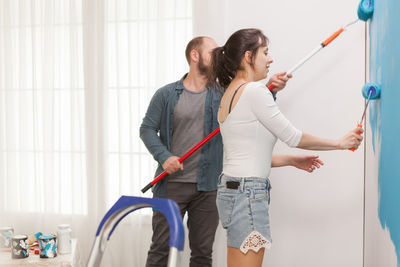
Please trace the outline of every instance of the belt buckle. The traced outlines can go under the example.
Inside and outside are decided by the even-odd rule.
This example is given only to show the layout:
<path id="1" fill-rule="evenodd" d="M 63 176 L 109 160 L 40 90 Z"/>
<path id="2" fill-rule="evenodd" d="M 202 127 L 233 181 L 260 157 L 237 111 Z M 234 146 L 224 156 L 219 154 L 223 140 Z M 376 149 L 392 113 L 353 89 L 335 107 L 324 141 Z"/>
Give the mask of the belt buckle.
<path id="1" fill-rule="evenodd" d="M 240 185 L 240 182 L 236 181 L 227 181 L 226 184 L 226 188 L 231 189 L 238 189 Z"/>

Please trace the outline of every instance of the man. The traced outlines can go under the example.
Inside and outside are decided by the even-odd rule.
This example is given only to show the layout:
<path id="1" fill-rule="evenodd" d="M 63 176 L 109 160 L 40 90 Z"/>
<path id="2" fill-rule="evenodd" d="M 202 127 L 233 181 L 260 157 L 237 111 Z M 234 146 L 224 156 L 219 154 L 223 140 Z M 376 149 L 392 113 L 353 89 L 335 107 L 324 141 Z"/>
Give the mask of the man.
<path id="1" fill-rule="evenodd" d="M 222 143 L 221 136 L 217 135 L 196 152 L 183 163 L 178 162 L 179 158 L 219 126 L 217 119 L 218 110 L 222 91 L 218 88 L 213 88 L 207 84 L 207 74 L 211 58 L 211 51 L 218 46 L 215 41 L 208 37 L 196 37 L 188 43 L 185 53 L 190 69 L 188 74 L 184 75 L 181 80 L 167 85 L 157 90 L 151 101 L 140 129 L 140 136 L 144 143 L 159 165 L 156 171 L 155 177 L 165 170 L 169 175 L 160 181 L 154 186 L 153 193 L 154 197 L 172 199 L 177 203 L 183 216 L 187 211 L 188 215 L 189 245 L 191 250 L 190 267 L 203 267 L 212 265 L 212 248 L 219 218 L 216 206 L 216 193 L 218 178 L 222 170 Z M 153 231 L 152 243 L 148 255 L 146 267 L 167 266 L 169 249 L 168 245 L 169 237 L 169 230 L 167 222 L 163 215 L 158 211 L 154 211 L 152 223 Z M 288 79 L 283 72 L 273 76 L 268 83 L 276 85 L 275 92 L 284 88 Z M 299 161 L 297 167 L 304 169 L 307 164 Z"/>

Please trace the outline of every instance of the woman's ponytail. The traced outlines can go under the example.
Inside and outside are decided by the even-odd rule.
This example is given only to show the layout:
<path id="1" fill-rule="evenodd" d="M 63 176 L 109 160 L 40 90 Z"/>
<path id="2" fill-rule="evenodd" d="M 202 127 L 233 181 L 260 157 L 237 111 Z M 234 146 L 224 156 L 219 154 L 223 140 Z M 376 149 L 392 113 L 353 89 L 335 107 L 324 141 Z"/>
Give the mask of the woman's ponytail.
<path id="1" fill-rule="evenodd" d="M 222 47 L 218 47 L 213 50 L 212 53 L 212 60 L 211 69 L 210 82 L 215 85 L 218 85 L 224 88 L 228 87 L 228 86 L 232 80 L 236 72 L 231 69 L 230 59 L 227 57 L 226 53 L 225 48 L 223 45 Z"/>

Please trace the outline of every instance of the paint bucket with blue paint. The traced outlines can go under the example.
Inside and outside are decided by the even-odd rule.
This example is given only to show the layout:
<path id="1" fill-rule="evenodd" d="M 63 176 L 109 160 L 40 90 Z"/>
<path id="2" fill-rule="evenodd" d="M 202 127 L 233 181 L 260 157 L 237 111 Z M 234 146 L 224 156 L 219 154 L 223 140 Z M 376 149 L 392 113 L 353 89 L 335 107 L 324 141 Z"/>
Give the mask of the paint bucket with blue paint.
<path id="1" fill-rule="evenodd" d="M 40 257 L 41 258 L 53 258 L 57 256 L 57 245 L 56 236 L 54 235 L 44 235 L 39 237 Z"/>
<path id="2" fill-rule="evenodd" d="M 11 255 L 13 259 L 18 259 L 27 258 L 29 255 L 29 251 L 28 236 L 24 235 L 16 235 L 12 237 L 11 242 L 12 248 Z"/>
<path id="3" fill-rule="evenodd" d="M 0 249 L 3 248 L 10 248 L 11 246 L 11 240 L 14 233 L 14 229 L 11 227 L 1 227 L 0 230 Z"/>

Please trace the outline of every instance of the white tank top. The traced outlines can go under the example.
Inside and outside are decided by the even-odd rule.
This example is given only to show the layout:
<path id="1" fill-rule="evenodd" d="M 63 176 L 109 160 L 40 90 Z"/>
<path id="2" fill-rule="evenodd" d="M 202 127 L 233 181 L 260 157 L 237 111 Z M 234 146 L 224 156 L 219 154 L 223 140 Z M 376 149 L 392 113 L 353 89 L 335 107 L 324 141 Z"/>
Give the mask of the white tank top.
<path id="1" fill-rule="evenodd" d="M 280 111 L 274 100 L 272 95 L 265 85 L 259 82 L 249 82 L 245 87 L 237 103 L 224 122 L 220 123 L 220 130 L 223 142 L 223 174 L 234 177 L 253 177 L 266 178 L 270 175 L 272 152 L 277 138 L 284 142 L 291 147 L 295 147 L 299 144 L 302 134 L 302 132 L 295 128 L 284 116 Z"/>

